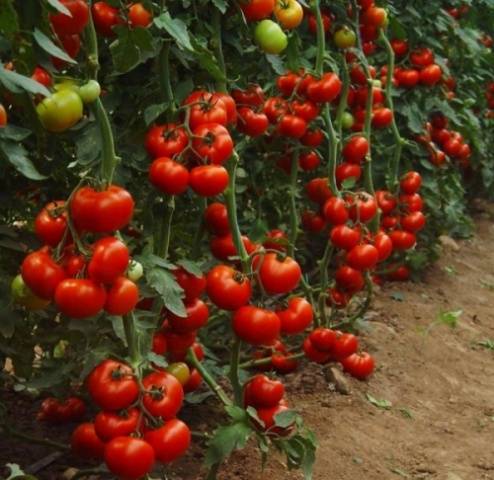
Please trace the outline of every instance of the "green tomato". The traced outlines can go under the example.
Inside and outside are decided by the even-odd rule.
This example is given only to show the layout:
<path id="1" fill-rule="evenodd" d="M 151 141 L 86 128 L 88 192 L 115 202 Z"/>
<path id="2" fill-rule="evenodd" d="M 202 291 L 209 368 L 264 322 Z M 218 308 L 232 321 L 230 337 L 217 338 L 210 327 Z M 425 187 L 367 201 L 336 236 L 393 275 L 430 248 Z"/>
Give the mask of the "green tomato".
<path id="1" fill-rule="evenodd" d="M 95 80 L 91 80 L 79 88 L 79 94 L 83 102 L 86 104 L 94 102 L 100 96 L 101 92 L 101 88 L 99 83 Z"/>
<path id="2" fill-rule="evenodd" d="M 166 371 L 175 377 L 182 385 L 186 384 L 190 377 L 190 370 L 187 364 L 182 362 L 176 362 L 178 363 L 173 363 L 169 365 L 166 369 Z"/>
<path id="3" fill-rule="evenodd" d="M 51 96 L 46 98 L 37 105 L 37 112 L 40 120 L 45 129 L 51 132 L 56 133 L 64 132 L 75 125 L 83 117 L 83 105 L 80 95 L 70 88 L 62 88 L 57 91 Z"/>
<path id="4" fill-rule="evenodd" d="M 254 35 L 257 43 L 264 52 L 271 54 L 279 54 L 287 47 L 288 41 L 287 36 L 276 22 L 267 19 L 262 21 L 256 26 Z"/>
<path id="5" fill-rule="evenodd" d="M 374 79 L 373 82 L 373 86 L 377 87 L 378 88 L 382 88 L 382 84 L 381 80 L 377 79 Z"/>
<path id="6" fill-rule="evenodd" d="M 339 48 L 344 49 L 356 46 L 356 35 L 354 31 L 345 26 L 335 32 L 333 39 L 335 44 Z"/>
<path id="7" fill-rule="evenodd" d="M 127 270 L 127 278 L 134 282 L 137 282 L 143 275 L 143 267 L 141 263 L 134 260 L 132 260 L 129 265 L 129 266 Z"/>
<path id="8" fill-rule="evenodd" d="M 46 307 L 50 302 L 49 300 L 42 299 L 36 296 L 29 288 L 25 283 L 21 275 L 19 273 L 13 280 L 11 284 L 11 294 L 14 302 L 27 308 L 28 309 L 33 311 L 40 310 Z"/>
<path id="9" fill-rule="evenodd" d="M 353 115 L 349 112 L 344 112 L 342 116 L 342 125 L 345 130 L 347 130 L 351 128 L 354 124 L 354 119 Z"/>

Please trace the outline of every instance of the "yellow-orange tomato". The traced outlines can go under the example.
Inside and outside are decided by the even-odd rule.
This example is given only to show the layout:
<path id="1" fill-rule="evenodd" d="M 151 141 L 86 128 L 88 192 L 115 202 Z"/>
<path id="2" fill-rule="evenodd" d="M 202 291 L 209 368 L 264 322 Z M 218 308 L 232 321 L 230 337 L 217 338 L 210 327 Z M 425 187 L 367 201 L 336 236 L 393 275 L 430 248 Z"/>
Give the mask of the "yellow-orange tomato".
<path id="1" fill-rule="evenodd" d="M 7 113 L 5 108 L 1 103 L 0 105 L 0 127 L 2 127 L 6 125 L 7 123 Z"/>
<path id="2" fill-rule="evenodd" d="M 302 7 L 297 0 L 277 0 L 275 5 L 274 12 L 276 18 L 285 29 L 293 29 L 297 27 L 301 24 L 304 15 Z"/>
<path id="3" fill-rule="evenodd" d="M 135 3 L 130 6 L 129 10 L 129 14 L 128 16 L 130 24 L 135 27 L 138 26 L 145 27 L 149 26 L 153 19 L 152 13 L 145 9 L 142 3 Z"/>

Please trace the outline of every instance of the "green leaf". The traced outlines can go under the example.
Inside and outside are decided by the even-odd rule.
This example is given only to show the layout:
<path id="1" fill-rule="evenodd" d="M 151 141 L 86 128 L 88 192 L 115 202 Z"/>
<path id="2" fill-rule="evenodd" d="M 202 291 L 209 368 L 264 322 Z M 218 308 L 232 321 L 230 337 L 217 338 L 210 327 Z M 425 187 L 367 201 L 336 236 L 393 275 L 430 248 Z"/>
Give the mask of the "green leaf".
<path id="1" fill-rule="evenodd" d="M 52 40 L 39 30 L 36 28 L 33 35 L 35 40 L 41 48 L 51 55 L 64 61 L 73 64 L 77 64 L 77 62 L 58 46 L 54 44 Z"/>
<path id="2" fill-rule="evenodd" d="M 8 124 L 0 130 L 0 139 L 12 140 L 18 142 L 24 140 L 30 136 L 32 132 L 26 128 L 20 127 L 14 125 Z"/>
<path id="3" fill-rule="evenodd" d="M 22 470 L 18 464 L 8 463 L 7 462 L 6 467 L 9 469 L 10 473 L 9 477 L 5 480 L 12 480 L 20 476 L 25 475 L 24 471 Z"/>
<path id="4" fill-rule="evenodd" d="M 13 0 L 3 0 L 0 9 L 0 32 L 5 36 L 10 39 L 20 31 L 19 22 L 17 13 L 13 4 Z"/>
<path id="5" fill-rule="evenodd" d="M 297 416 L 297 413 L 293 410 L 285 410 L 275 415 L 274 419 L 275 421 L 275 425 L 281 428 L 286 428 L 294 424 Z"/>
<path id="6" fill-rule="evenodd" d="M 147 107 L 144 111 L 144 120 L 147 127 L 152 123 L 163 113 L 169 108 L 169 104 L 165 103 L 158 104 L 153 104 Z"/>
<path id="7" fill-rule="evenodd" d="M 186 312 L 184 304 L 182 300 L 183 289 L 178 284 L 172 274 L 163 268 L 155 267 L 146 272 L 146 278 L 149 284 L 161 297 L 165 307 L 174 314 L 180 317 L 186 317 Z"/>
<path id="8" fill-rule="evenodd" d="M 205 464 L 208 468 L 216 464 L 220 463 L 226 458 L 235 450 L 243 449 L 246 445 L 253 431 L 249 425 L 243 422 L 238 422 L 227 426 L 222 426 L 216 430 L 213 437 L 210 442 L 205 458 Z"/>
<path id="9" fill-rule="evenodd" d="M 150 351 L 152 352 L 148 352 L 147 356 L 147 360 L 152 363 L 158 366 L 158 367 L 165 368 L 168 366 L 168 362 L 166 360 L 164 356 L 156 354 L 157 353 Z"/>
<path id="10" fill-rule="evenodd" d="M 38 181 L 46 179 L 48 177 L 39 173 L 34 165 L 27 155 L 27 152 L 23 145 L 19 143 L 13 143 L 8 141 L 0 140 L 0 151 L 3 155 L 21 174 L 30 179 Z"/>
<path id="11" fill-rule="evenodd" d="M 193 40 L 194 52 L 195 57 L 201 67 L 205 70 L 217 81 L 223 81 L 226 79 L 224 73 L 220 68 L 217 61 L 216 56 L 204 46 L 195 40 Z"/>
<path id="12" fill-rule="evenodd" d="M 219 11 L 223 14 L 225 14 L 227 9 L 227 2 L 224 0 L 212 0 L 212 2 Z"/>
<path id="13" fill-rule="evenodd" d="M 121 74 L 129 72 L 141 63 L 147 60 L 153 56 L 155 52 L 155 46 L 152 35 L 148 29 L 140 27 L 129 29 L 123 26 L 115 26 L 114 31 L 118 33 L 118 38 L 110 46 L 110 50 L 112 54 L 113 63 L 117 74 Z"/>
<path id="14" fill-rule="evenodd" d="M 181 260 L 176 263 L 189 273 L 197 277 L 202 277 L 203 273 L 197 262 L 194 262 L 190 260 L 186 259 Z"/>
<path id="15" fill-rule="evenodd" d="M 194 51 L 190 38 L 187 27 L 182 20 L 177 18 L 173 19 L 168 12 L 164 12 L 158 17 L 154 18 L 154 24 L 160 29 L 164 29 L 171 37 L 175 39 L 177 43 L 180 47 L 190 51 Z"/>
<path id="16" fill-rule="evenodd" d="M 439 313 L 436 321 L 439 323 L 447 325 L 451 327 L 451 328 L 455 328 L 457 325 L 459 317 L 462 315 L 463 312 L 460 308 L 459 310 L 446 312 L 441 312 Z"/>
<path id="17" fill-rule="evenodd" d="M 287 72 L 282 59 L 279 55 L 266 54 L 266 57 L 269 63 L 272 67 L 275 73 L 279 75 L 282 75 Z"/>
<path id="18" fill-rule="evenodd" d="M 0 68 L 0 82 L 4 85 L 6 89 L 14 93 L 21 93 L 23 90 L 33 94 L 40 94 L 46 96 L 50 96 L 51 94 L 47 88 L 38 82 L 30 78 L 11 71 L 4 68 L 3 63 Z"/>
<path id="19" fill-rule="evenodd" d="M 404 417 L 409 419 L 413 419 L 413 415 L 411 411 L 408 409 L 403 407 L 399 409 L 400 412 Z"/>
<path id="20" fill-rule="evenodd" d="M 494 340 L 489 339 L 485 339 L 487 340 L 479 341 L 477 344 L 482 347 L 494 351 Z"/>
<path id="21" fill-rule="evenodd" d="M 59 1 L 61 0 L 47 0 L 48 3 L 54 8 L 58 11 L 62 13 L 71 17 L 72 17 L 72 15 L 70 11 Z"/>
<path id="22" fill-rule="evenodd" d="M 405 297 L 403 293 L 401 292 L 393 292 L 390 294 L 390 298 L 396 301 L 403 302 L 405 299 Z"/>
<path id="23" fill-rule="evenodd" d="M 127 347 L 127 341 L 125 333 L 124 325 L 123 324 L 123 320 L 121 316 L 108 316 L 109 320 L 111 321 L 113 330 L 116 336 L 121 340 L 125 347 Z"/>
<path id="24" fill-rule="evenodd" d="M 368 393 L 366 393 L 366 397 L 369 402 L 375 406 L 382 409 L 389 409 L 392 407 L 392 403 L 389 401 L 385 399 L 377 399 Z"/>

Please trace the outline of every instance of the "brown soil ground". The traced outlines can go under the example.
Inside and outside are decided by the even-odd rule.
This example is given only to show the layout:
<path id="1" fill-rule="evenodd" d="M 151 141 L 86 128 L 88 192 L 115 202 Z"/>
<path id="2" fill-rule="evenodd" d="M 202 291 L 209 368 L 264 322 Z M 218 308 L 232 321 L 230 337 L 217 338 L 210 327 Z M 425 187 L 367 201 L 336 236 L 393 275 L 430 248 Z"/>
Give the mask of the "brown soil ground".
<path id="1" fill-rule="evenodd" d="M 300 411 L 306 422 L 317 434 L 319 444 L 314 476 L 315 480 L 385 480 L 389 479 L 462 480 L 494 480 L 494 351 L 478 344 L 489 339 L 494 341 L 494 223 L 485 215 L 477 221 L 477 235 L 471 240 L 460 243 L 458 251 L 445 247 L 441 260 L 427 272 L 422 283 L 393 284 L 382 289 L 374 303 L 370 318 L 370 330 L 361 337 L 364 347 L 376 357 L 379 368 L 369 382 L 361 382 L 348 378 L 351 395 L 337 394 L 326 381 L 321 368 L 310 366 L 286 378 L 290 404 Z M 236 454 L 221 468 L 220 480 L 289 480 L 303 478 L 299 472 L 287 473 L 280 457 L 271 459 L 264 471 L 260 472 L 259 459 L 252 447 Z M 13 443 L 0 438 L 0 466 L 8 461 L 26 466 L 48 455 L 52 450 L 21 443 Z M 205 477 L 196 469 L 200 459 L 199 450 L 194 449 L 168 479 L 197 480 Z M 71 464 L 71 458 L 64 458 L 37 474 L 40 479 L 60 479 L 62 470 Z M 19 421 L 25 421 L 28 429 L 33 429 L 32 408 L 28 402 L 17 400 L 13 408 Z M 436 321 L 440 312 L 463 311 L 455 328 Z M 368 401 L 366 393 L 377 399 L 392 402 L 389 409 L 379 408 Z M 197 407 L 190 412 L 207 421 L 209 407 Z M 50 434 L 63 439 L 67 431 L 54 429 Z"/>

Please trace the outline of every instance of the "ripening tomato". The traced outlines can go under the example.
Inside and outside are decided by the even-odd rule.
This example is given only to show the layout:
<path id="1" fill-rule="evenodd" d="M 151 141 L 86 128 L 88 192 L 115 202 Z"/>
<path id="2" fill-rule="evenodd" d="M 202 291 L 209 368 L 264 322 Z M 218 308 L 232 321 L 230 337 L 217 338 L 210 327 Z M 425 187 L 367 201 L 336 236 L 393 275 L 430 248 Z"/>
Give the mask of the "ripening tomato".
<path id="1" fill-rule="evenodd" d="M 12 281 L 11 286 L 11 293 L 14 303 L 21 305 L 27 308 L 28 310 L 35 311 L 43 309 L 49 305 L 50 300 L 43 299 L 35 295 L 29 288 L 25 283 L 21 275 L 17 275 Z"/>
<path id="2" fill-rule="evenodd" d="M 366 270 L 371 269 L 375 267 L 378 261 L 379 257 L 379 253 L 376 247 L 372 245 L 368 244 L 362 244 L 354 247 L 349 251 L 346 257 L 346 261 L 349 266 L 358 270 Z"/>
<path id="3" fill-rule="evenodd" d="M 411 63 L 417 67 L 422 68 L 426 67 L 434 63 L 434 55 L 432 51 L 428 48 L 421 48 L 411 51 L 410 58 Z"/>
<path id="4" fill-rule="evenodd" d="M 189 380 L 191 375 L 189 366 L 184 362 L 175 362 L 170 364 L 166 367 L 166 371 L 175 377 L 180 383 L 183 387 Z"/>
<path id="5" fill-rule="evenodd" d="M 177 125 L 169 122 L 168 124 L 156 125 L 150 128 L 146 135 L 145 142 L 145 146 L 149 154 L 153 158 L 164 157 L 168 157 L 172 158 L 176 155 L 178 155 L 184 151 L 188 144 L 189 139 L 185 130 Z"/>
<path id="6" fill-rule="evenodd" d="M 104 454 L 105 445 L 96 433 L 95 430 L 94 424 L 87 422 L 79 425 L 72 434 L 71 439 L 71 449 L 78 456 L 86 458 L 102 459 Z"/>
<path id="7" fill-rule="evenodd" d="M 300 266 L 293 258 L 287 256 L 283 258 L 279 257 L 277 253 L 266 253 L 260 260 L 259 275 L 259 279 L 265 290 L 268 294 L 276 294 L 287 293 L 293 290 L 298 286 L 302 274 Z"/>
<path id="8" fill-rule="evenodd" d="M 151 414 L 157 417 L 161 417 L 166 420 L 174 417 L 181 408 L 184 396 L 183 388 L 179 381 L 171 374 L 166 372 L 154 372 L 145 376 L 141 382 L 146 392 L 143 397 L 143 405 Z"/>
<path id="9" fill-rule="evenodd" d="M 94 429 L 99 438 L 105 442 L 107 442 L 115 437 L 131 435 L 137 428 L 140 414 L 138 408 L 132 408 L 122 412 L 99 411 L 94 420 Z"/>
<path id="10" fill-rule="evenodd" d="M 105 311 L 111 315 L 115 315 L 122 316 L 127 314 L 134 309 L 138 302 L 139 298 L 139 290 L 136 284 L 126 277 L 123 276 L 116 279 L 108 290 L 106 302 L 104 306 Z"/>
<path id="11" fill-rule="evenodd" d="M 56 288 L 66 277 L 64 269 L 56 263 L 48 252 L 43 250 L 38 250 L 26 256 L 22 263 L 21 270 L 22 279 L 32 292 L 40 298 L 48 300 L 54 297 Z"/>
<path id="12" fill-rule="evenodd" d="M 360 380 L 364 380 L 371 375 L 374 370 L 375 364 L 373 357 L 365 352 L 360 353 L 355 353 L 341 360 L 340 362 L 343 367 L 344 371 L 348 373 L 352 376 Z"/>
<path id="13" fill-rule="evenodd" d="M 296 28 L 301 24 L 304 15 L 302 6 L 298 2 L 297 0 L 276 0 L 274 10 L 274 14 L 276 18 L 279 22 L 283 28 L 290 30 Z"/>
<path id="14" fill-rule="evenodd" d="M 239 308 L 235 313 L 233 317 L 233 329 L 236 335 L 243 341 L 252 345 L 270 345 L 279 337 L 281 326 L 280 318 L 274 312 L 250 305 L 246 305 Z"/>
<path id="15" fill-rule="evenodd" d="M 288 302 L 287 308 L 283 310 L 277 310 L 276 312 L 281 322 L 281 332 L 288 335 L 292 335 L 301 333 L 313 322 L 313 310 L 311 305 L 305 298 L 299 297 L 292 297 Z"/>
<path id="16" fill-rule="evenodd" d="M 44 128 L 50 132 L 55 133 L 60 133 L 69 129 L 81 120 L 83 113 L 83 103 L 78 93 L 69 89 L 62 89 L 45 98 L 37 105 L 36 110 L 40 121 Z"/>
<path id="17" fill-rule="evenodd" d="M 240 3 L 240 6 L 245 16 L 246 20 L 250 22 L 257 21 L 270 17 L 275 7 L 275 0 L 250 0 L 245 3 Z"/>
<path id="18" fill-rule="evenodd" d="M 205 197 L 210 197 L 218 195 L 224 191 L 228 185 L 229 179 L 229 175 L 226 169 L 220 165 L 203 165 L 201 166 L 195 167 L 190 171 L 189 184 L 193 191 L 199 195 Z"/>
<path id="19" fill-rule="evenodd" d="M 0 104 L 0 127 L 2 127 L 6 126 L 8 121 L 8 117 L 7 112 L 3 104 Z"/>
<path id="20" fill-rule="evenodd" d="M 119 478 L 127 480 L 136 480 L 141 478 L 151 470 L 155 461 L 155 456 L 154 451 L 151 445 L 142 439 L 126 436 L 120 436 L 113 439 L 105 445 L 104 456 L 105 462 L 109 470 Z"/>
<path id="21" fill-rule="evenodd" d="M 207 275 L 207 283 L 206 290 L 209 297 L 214 304 L 221 309 L 233 311 L 248 303 L 252 293 L 251 284 L 248 278 L 241 273 L 226 265 L 219 265 L 212 268 Z"/>
<path id="22" fill-rule="evenodd" d="M 267 115 L 263 113 L 257 113 L 252 109 L 248 107 L 240 107 L 238 110 L 238 118 L 237 129 L 241 132 L 252 137 L 262 136 L 266 131 L 269 125 L 269 121 Z"/>
<path id="23" fill-rule="evenodd" d="M 256 42 L 264 53 L 277 55 L 278 54 L 285 50 L 288 44 L 288 38 L 279 25 L 271 20 L 265 19 L 258 23 L 254 31 L 254 35 Z"/>
<path id="24" fill-rule="evenodd" d="M 92 6 L 92 16 L 97 32 L 106 37 L 110 37 L 115 36 L 115 32 L 113 31 L 113 27 L 123 23 L 123 20 L 120 16 L 119 9 L 111 6 L 104 1 L 97 1 Z"/>
<path id="25" fill-rule="evenodd" d="M 202 274 L 196 277 L 196 274 L 190 272 L 181 267 L 177 268 L 179 269 L 173 271 L 173 273 L 177 282 L 184 291 L 185 295 L 185 301 L 189 302 L 197 298 L 202 294 L 206 287 L 206 278 Z"/>
<path id="26" fill-rule="evenodd" d="M 338 197 L 330 197 L 325 203 L 322 211 L 326 220 L 333 225 L 339 225 L 344 224 L 348 221 L 349 216 L 347 208 L 346 203 L 342 198 Z"/>
<path id="27" fill-rule="evenodd" d="M 356 246 L 359 242 L 361 237 L 361 233 L 359 229 L 350 227 L 344 224 L 340 224 L 332 228 L 330 235 L 331 242 L 335 247 L 346 250 L 350 250 Z"/>
<path id="28" fill-rule="evenodd" d="M 323 75 L 320 80 L 317 80 L 310 83 L 307 88 L 307 97 L 314 102 L 318 103 L 331 102 L 338 97 L 342 88 L 342 83 L 338 75 L 332 72 L 328 72 Z"/>
<path id="29" fill-rule="evenodd" d="M 342 151 L 342 154 L 346 162 L 354 164 L 358 164 L 362 162 L 368 153 L 369 151 L 369 143 L 365 137 L 361 135 L 356 135 L 351 138 L 345 145 Z"/>
<path id="30" fill-rule="evenodd" d="M 156 459 L 165 464 L 170 463 L 181 457 L 186 452 L 190 445 L 191 439 L 191 433 L 189 428 L 183 421 L 176 419 L 171 419 L 159 428 L 146 432 L 144 436 L 145 441 L 151 445 L 155 453 Z"/>
<path id="31" fill-rule="evenodd" d="M 192 369 L 189 379 L 185 385 L 184 386 L 184 391 L 185 393 L 189 393 L 197 390 L 201 385 L 202 384 L 203 378 L 197 369 Z"/>
<path id="32" fill-rule="evenodd" d="M 129 223 L 133 213 L 134 207 L 134 202 L 132 197 L 128 191 L 116 185 L 111 185 L 105 190 L 101 191 L 97 191 L 88 186 L 78 189 L 75 193 L 70 205 L 71 215 L 75 225 L 78 229 L 96 233 L 108 232 L 118 230 L 125 226 Z"/>
<path id="33" fill-rule="evenodd" d="M 373 240 L 373 246 L 377 249 L 378 253 L 378 262 L 381 262 L 387 259 L 391 254 L 393 250 L 393 244 L 391 238 L 387 234 L 383 232 L 378 232 L 375 236 Z"/>
<path id="34" fill-rule="evenodd" d="M 393 244 L 393 248 L 396 250 L 406 250 L 410 249 L 414 246 L 416 242 L 416 238 L 415 234 L 407 231 L 396 230 L 389 233 L 391 239 Z"/>
<path id="35" fill-rule="evenodd" d="M 167 157 L 161 157 L 155 159 L 152 163 L 149 170 L 149 181 L 159 190 L 168 195 L 179 195 L 183 193 L 187 190 L 189 183 L 189 171 L 181 164 Z"/>
<path id="36" fill-rule="evenodd" d="M 54 201 L 46 205 L 37 216 L 34 223 L 34 229 L 37 236 L 44 244 L 54 247 L 58 245 L 62 239 L 67 229 L 67 216 L 64 201 Z"/>
<path id="37" fill-rule="evenodd" d="M 60 3 L 70 12 L 70 16 L 60 12 L 50 14 L 49 19 L 54 31 L 60 36 L 78 34 L 82 33 L 89 20 L 89 7 L 85 0 L 60 0 Z"/>
<path id="38" fill-rule="evenodd" d="M 130 25 L 134 27 L 140 26 L 146 28 L 151 24 L 153 17 L 152 13 L 146 9 L 144 7 L 142 3 L 134 3 L 129 7 L 128 18 Z"/>
<path id="39" fill-rule="evenodd" d="M 388 19 L 387 17 L 387 13 L 385 9 L 378 7 L 372 6 L 364 11 L 360 19 L 364 25 L 371 25 L 376 27 L 381 28 L 386 25 Z"/>
<path id="40" fill-rule="evenodd" d="M 186 317 L 180 317 L 170 313 L 167 315 L 167 319 L 174 332 L 179 333 L 187 333 L 195 331 L 206 325 L 209 315 L 209 310 L 206 304 L 201 300 L 196 298 L 185 304 L 186 313 Z"/>
<path id="41" fill-rule="evenodd" d="M 215 123 L 204 123 L 195 128 L 193 132 L 194 137 L 193 142 L 193 147 L 195 151 L 204 161 L 208 161 L 214 164 L 220 165 L 230 158 L 233 151 L 233 141 L 227 129 L 222 125 Z"/>
<path id="42" fill-rule="evenodd" d="M 267 408 L 277 406 L 283 398 L 285 393 L 285 388 L 282 382 L 278 380 L 272 380 L 263 374 L 257 374 L 244 386 L 244 402 L 245 406 L 253 406 L 257 408 Z"/>
<path id="43" fill-rule="evenodd" d="M 335 279 L 337 284 L 339 288 L 350 293 L 355 293 L 363 289 L 365 283 L 364 278 L 361 272 L 347 265 L 343 265 L 336 271 L 335 275 Z"/>
<path id="44" fill-rule="evenodd" d="M 305 188 L 308 196 L 311 200 L 319 204 L 323 204 L 332 197 L 332 193 L 329 187 L 328 180 L 327 178 L 314 178 L 306 184 Z"/>
<path id="45" fill-rule="evenodd" d="M 96 315 L 103 309 L 107 297 L 106 292 L 103 286 L 88 279 L 69 278 L 62 281 L 58 284 L 55 293 L 55 302 L 61 313 L 68 317 L 79 319 L 90 317 Z"/>
<path id="46" fill-rule="evenodd" d="M 415 233 L 423 229 L 425 225 L 426 221 L 425 215 L 420 211 L 416 211 L 408 214 L 400 218 L 400 223 L 403 229 L 409 232 Z"/>
<path id="47" fill-rule="evenodd" d="M 226 206 L 222 203 L 218 202 L 214 202 L 209 205 L 205 211 L 204 216 L 206 225 L 209 231 L 219 236 L 228 234 L 230 231 L 228 216 L 228 212 Z"/>
<path id="48" fill-rule="evenodd" d="M 356 43 L 357 38 L 355 32 L 348 27 L 344 26 L 338 30 L 334 33 L 333 40 L 335 44 L 338 48 L 344 49 L 354 47 Z"/>
<path id="49" fill-rule="evenodd" d="M 343 333 L 339 331 L 336 331 L 336 336 L 334 344 L 331 353 L 332 359 L 340 361 L 352 355 L 357 351 L 359 343 L 357 337 L 350 333 Z"/>
<path id="50" fill-rule="evenodd" d="M 306 357 L 310 360 L 316 363 L 321 364 L 325 364 L 330 360 L 331 356 L 330 352 L 318 350 L 312 343 L 310 335 L 303 341 L 303 350 Z"/>

